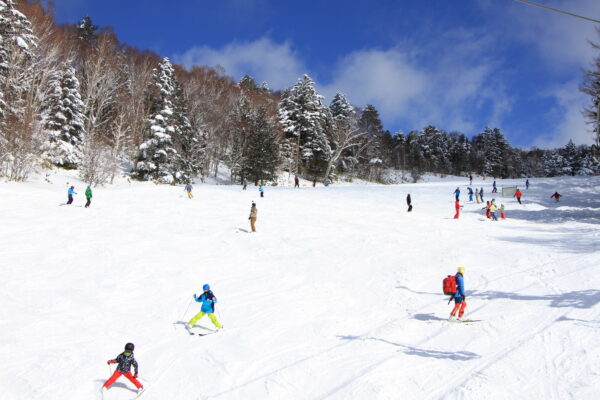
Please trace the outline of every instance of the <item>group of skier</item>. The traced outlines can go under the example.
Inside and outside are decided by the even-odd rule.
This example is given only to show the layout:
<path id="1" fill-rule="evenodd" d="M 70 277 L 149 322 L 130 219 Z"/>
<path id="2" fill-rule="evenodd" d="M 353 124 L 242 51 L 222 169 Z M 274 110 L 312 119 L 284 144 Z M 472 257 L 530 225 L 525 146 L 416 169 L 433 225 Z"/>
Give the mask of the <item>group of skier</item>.
<path id="1" fill-rule="evenodd" d="M 138 363 L 135 359 L 133 353 L 135 347 L 133 343 L 126 343 L 124 351 L 115 358 L 107 361 L 107 365 L 118 364 L 111 377 L 102 385 L 102 393 L 106 392 L 110 387 L 114 383 L 123 375 L 137 388 L 137 395 L 141 394 L 144 388 L 138 379 Z M 201 304 L 200 311 L 191 318 L 185 325 L 186 329 L 191 333 L 191 330 L 200 319 L 207 315 L 218 331 L 224 328 L 215 315 L 215 306 L 217 299 L 211 289 L 209 284 L 204 284 L 202 288 L 203 292 L 200 296 L 193 294 L 193 300 Z M 133 367 L 134 373 L 130 373 Z"/>
<path id="2" fill-rule="evenodd" d="M 67 195 L 68 195 L 67 205 L 71 205 L 73 203 L 74 199 L 73 195 L 77 195 L 77 193 L 74 186 L 70 186 L 68 189 Z M 92 191 L 90 185 L 88 185 L 85 192 L 86 201 L 85 208 L 86 208 L 90 207 L 91 203 L 92 195 Z"/>

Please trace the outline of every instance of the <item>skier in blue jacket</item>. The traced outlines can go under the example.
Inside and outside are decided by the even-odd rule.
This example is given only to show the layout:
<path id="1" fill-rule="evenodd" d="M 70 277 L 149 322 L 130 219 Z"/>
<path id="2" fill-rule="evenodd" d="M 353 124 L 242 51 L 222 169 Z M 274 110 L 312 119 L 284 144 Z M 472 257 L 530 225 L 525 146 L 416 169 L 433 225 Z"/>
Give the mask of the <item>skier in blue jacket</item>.
<path id="1" fill-rule="evenodd" d="M 471 187 L 469 187 L 467 188 L 469 197 L 469 201 L 473 201 L 473 191 Z"/>
<path id="2" fill-rule="evenodd" d="M 73 195 L 76 194 L 77 194 L 74 189 L 74 186 L 71 186 L 68 190 L 68 202 L 65 204 L 69 205 L 72 204 L 73 200 Z"/>
<path id="3" fill-rule="evenodd" d="M 214 314 L 214 304 L 217 302 L 217 298 L 215 297 L 208 284 L 203 284 L 203 294 L 199 296 L 193 295 L 196 302 L 202 303 L 200 312 L 193 317 L 188 323 L 190 328 L 194 326 L 197 321 L 201 319 L 204 315 L 208 315 L 213 324 L 219 329 L 223 328 L 222 326 Z"/>
<path id="4" fill-rule="evenodd" d="M 455 196 L 455 200 L 458 201 L 459 201 L 460 190 L 458 186 L 454 192 Z"/>
<path id="5" fill-rule="evenodd" d="M 464 267 L 458 267 L 457 272 L 455 276 L 457 290 L 454 296 L 455 305 L 448 320 L 453 320 L 456 316 L 457 311 L 458 313 L 458 320 L 462 320 L 463 315 L 465 310 L 467 306 L 466 299 L 464 284 Z"/>

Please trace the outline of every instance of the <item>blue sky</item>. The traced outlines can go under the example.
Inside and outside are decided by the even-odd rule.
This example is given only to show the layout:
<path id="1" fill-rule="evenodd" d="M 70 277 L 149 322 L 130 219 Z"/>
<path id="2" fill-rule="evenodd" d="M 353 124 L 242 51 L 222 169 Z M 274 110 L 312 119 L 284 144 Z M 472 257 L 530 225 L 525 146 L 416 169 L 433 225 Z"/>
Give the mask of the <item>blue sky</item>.
<path id="1" fill-rule="evenodd" d="M 448 131 L 459 131 L 471 136 L 487 125 L 501 128 L 513 146 L 562 147 L 571 137 L 577 144 L 592 143 L 591 126 L 585 124 L 580 111 L 589 99 L 577 91 L 584 73 L 596 54 L 587 40 L 600 41 L 593 23 L 521 4 L 513 0 L 381 0 L 375 1 L 297 0 L 169 0 L 55 0 L 58 22 L 74 23 L 88 13 L 96 24 L 113 28 L 121 40 L 142 49 L 149 49 L 185 65 L 222 65 L 236 80 L 248 73 L 258 81 L 266 81 L 273 90 L 292 86 L 304 72 L 311 76 L 328 103 L 336 91 L 341 91 L 356 105 L 374 104 L 379 110 L 386 130 L 407 132 L 431 124 Z M 600 0 L 536 0 L 545 4 L 600 19 Z"/>

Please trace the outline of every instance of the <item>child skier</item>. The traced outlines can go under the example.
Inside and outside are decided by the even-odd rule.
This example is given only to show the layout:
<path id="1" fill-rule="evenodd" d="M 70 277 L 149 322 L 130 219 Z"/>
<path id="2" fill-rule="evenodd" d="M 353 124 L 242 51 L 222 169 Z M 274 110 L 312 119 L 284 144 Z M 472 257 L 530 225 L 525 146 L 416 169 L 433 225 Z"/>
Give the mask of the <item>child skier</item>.
<path id="1" fill-rule="evenodd" d="M 498 221 L 498 219 L 496 213 L 498 207 L 496 206 L 495 199 L 492 199 L 491 203 L 490 204 L 490 214 L 492 218 L 494 221 Z"/>
<path id="2" fill-rule="evenodd" d="M 407 212 L 411 212 L 412 210 L 412 205 L 411 196 L 412 195 L 408 194 L 406 199 L 408 207 L 408 208 Z"/>
<path id="3" fill-rule="evenodd" d="M 504 204 L 501 204 L 500 209 L 500 215 L 502 220 L 506 219 L 504 212 L 505 209 Z"/>
<path id="4" fill-rule="evenodd" d="M 492 193 L 497 193 L 497 190 L 496 181 L 494 178 L 493 185 Z"/>
<path id="5" fill-rule="evenodd" d="M 483 188 L 480 188 L 479 195 L 480 193 L 480 199 L 483 204 L 484 201 L 483 195 L 484 193 Z"/>
<path id="6" fill-rule="evenodd" d="M 490 219 L 491 217 L 490 212 L 491 214 L 491 206 L 490 201 L 487 201 L 487 202 L 486 206 L 481 209 L 487 210 L 486 211 L 486 218 Z"/>
<path id="7" fill-rule="evenodd" d="M 219 322 L 214 314 L 214 305 L 217 301 L 217 298 L 215 297 L 208 284 L 203 284 L 203 294 L 197 297 L 195 293 L 193 296 L 196 302 L 202 303 L 201 311 L 197 314 L 188 322 L 189 328 L 192 328 L 198 320 L 200 320 L 206 313 L 216 328 L 221 329 L 223 328 Z"/>
<path id="8" fill-rule="evenodd" d="M 116 363 L 118 364 L 116 369 L 112 376 L 104 383 L 102 391 L 105 391 L 122 375 L 129 379 L 136 387 L 139 394 L 143 391 L 143 385 L 137 380 L 138 372 L 138 364 L 133 355 L 134 345 L 133 343 L 127 343 L 123 352 L 114 359 L 108 361 L 107 364 L 112 364 Z M 132 365 L 135 371 L 133 375 L 130 372 Z"/>
<path id="9" fill-rule="evenodd" d="M 457 311 L 458 313 L 458 320 L 461 321 L 467 306 L 464 285 L 464 267 L 458 267 L 457 272 L 455 276 L 456 282 L 456 292 L 453 297 L 455 302 L 455 305 L 449 317 L 449 321 L 453 321 L 456 316 Z"/>
<path id="10" fill-rule="evenodd" d="M 88 185 L 85 192 L 85 196 L 87 200 L 85 206 L 85 208 L 88 208 L 90 206 L 92 197 L 92 191 L 90 186 Z"/>
<path id="11" fill-rule="evenodd" d="M 460 211 L 460 209 L 464 206 L 461 206 L 459 200 L 456 200 L 455 203 L 455 208 L 456 212 L 454 216 L 454 219 L 459 219 Z"/>
<path id="12" fill-rule="evenodd" d="M 69 205 L 73 203 L 73 197 L 74 193 L 75 195 L 77 194 L 74 189 L 74 186 L 71 186 L 68 190 L 68 202 L 65 204 Z"/>
<path id="13" fill-rule="evenodd" d="M 468 187 L 467 190 L 468 190 L 469 200 L 470 201 L 472 202 L 473 200 L 473 191 L 471 187 Z"/>

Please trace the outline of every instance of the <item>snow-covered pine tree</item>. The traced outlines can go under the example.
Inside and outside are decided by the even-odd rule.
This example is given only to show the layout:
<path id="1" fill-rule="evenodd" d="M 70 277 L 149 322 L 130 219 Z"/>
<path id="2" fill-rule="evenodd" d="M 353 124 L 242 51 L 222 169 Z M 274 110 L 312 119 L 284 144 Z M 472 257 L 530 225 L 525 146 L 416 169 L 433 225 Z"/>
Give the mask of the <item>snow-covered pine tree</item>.
<path id="1" fill-rule="evenodd" d="M 550 177 L 559 176 L 564 174 L 564 169 L 566 165 L 565 160 L 561 154 L 556 150 L 548 150 L 544 152 L 543 161 L 543 171 L 544 175 Z"/>
<path id="2" fill-rule="evenodd" d="M 579 168 L 578 164 L 579 158 L 579 151 L 571 139 L 561 151 L 565 164 L 563 168 L 562 174 L 574 176 Z"/>
<path id="3" fill-rule="evenodd" d="M 480 174 L 499 177 L 505 175 L 505 168 L 504 161 L 507 157 L 507 153 L 509 146 L 503 135 L 498 128 L 493 128 L 486 127 L 481 134 L 478 135 L 473 138 L 473 144 L 479 154 L 481 165 Z"/>
<path id="4" fill-rule="evenodd" d="M 275 130 L 272 128 L 265 109 L 261 107 L 252 117 L 249 129 L 250 133 L 248 137 L 247 146 L 247 155 L 244 160 L 244 164 L 242 168 L 242 175 L 252 182 L 256 184 L 274 181 L 277 176 L 277 167 L 279 163 L 279 147 Z"/>
<path id="5" fill-rule="evenodd" d="M 40 151 L 41 145 L 36 127 L 36 117 L 38 110 L 38 98 L 32 93 L 33 69 L 35 58 L 35 51 L 38 40 L 35 36 L 30 22 L 24 14 L 17 10 L 13 0 L 0 0 L 0 173 L 12 180 L 21 180 L 25 178 L 32 166 Z"/>
<path id="6" fill-rule="evenodd" d="M 295 139 L 295 163 L 294 170 L 297 174 L 302 166 L 311 174 L 316 177 L 325 169 L 327 161 L 332 153 L 326 136 L 326 128 L 329 109 L 322 104 L 322 96 L 318 94 L 314 87 L 314 83 L 308 75 L 304 75 L 293 87 L 286 89 L 279 104 L 278 119 L 288 139 Z"/>
<path id="7" fill-rule="evenodd" d="M 163 183 L 171 183 L 175 181 L 178 172 L 177 167 L 178 155 L 174 145 L 173 136 L 180 133 L 174 113 L 174 101 L 176 86 L 174 70 L 168 58 L 164 58 L 158 68 L 154 70 L 152 84 L 157 94 L 154 109 L 148 122 L 148 129 L 146 133 L 146 139 L 139 147 L 140 151 L 136 165 L 135 172 L 136 177 L 143 180 L 151 179 Z"/>
<path id="8" fill-rule="evenodd" d="M 49 142 L 49 148 L 47 152 L 47 158 L 53 163 L 65 168 L 75 168 L 81 159 L 81 155 L 84 132 L 84 107 L 79 90 L 79 82 L 75 75 L 75 70 L 71 62 L 67 61 L 51 75 L 48 81 L 48 87 L 44 100 L 42 120 L 43 127 Z"/>

